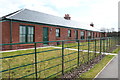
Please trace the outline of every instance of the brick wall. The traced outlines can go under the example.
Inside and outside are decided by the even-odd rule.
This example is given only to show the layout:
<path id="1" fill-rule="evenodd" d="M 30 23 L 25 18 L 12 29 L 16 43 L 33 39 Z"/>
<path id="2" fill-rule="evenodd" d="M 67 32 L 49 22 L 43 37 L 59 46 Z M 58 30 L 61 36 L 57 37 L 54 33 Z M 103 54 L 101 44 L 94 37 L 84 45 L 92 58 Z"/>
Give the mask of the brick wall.
<path id="1" fill-rule="evenodd" d="M 2 22 L 0 22 L 0 44 L 2 44 Z M 0 46 L 0 50 L 2 50 L 2 46 Z"/>
<path id="2" fill-rule="evenodd" d="M 29 26 L 27 25 L 32 26 L 36 27 L 35 28 L 34 39 L 35 37 L 34 41 L 37 42 L 42 42 L 43 40 L 43 27 L 48 27 L 48 40 L 50 41 L 63 40 L 74 40 L 76 37 L 75 33 L 75 29 L 67 28 L 57 27 L 42 25 L 32 24 L 17 22 L 12 22 L 12 43 L 19 43 L 19 26 L 22 25 Z M 2 24 L 2 43 L 4 44 L 6 43 L 10 43 L 10 22 L 8 21 L 4 22 L 2 22 L 3 26 Z M 29 44 L 28 46 L 24 44 L 25 45 L 19 45 L 13 46 L 13 49 L 17 49 L 25 47 L 23 48 L 25 48 L 29 47 L 28 48 L 35 46 L 33 44 Z M 78 39 L 82 38 L 81 37 L 80 32 L 83 31 L 85 32 L 85 39 L 87 39 L 87 32 L 88 32 L 90 31 L 82 30 L 78 30 Z M 56 37 L 56 28 L 59 28 L 60 30 L 60 37 Z M 68 37 L 68 30 L 71 30 L 71 37 Z M 94 36 L 95 38 L 97 34 L 98 35 L 100 36 L 98 32 L 94 32 Z M 49 45 L 55 45 L 58 43 L 54 42 L 53 43 L 49 43 Z M 44 46 L 42 45 L 44 44 L 41 43 L 37 44 L 37 46 Z M 5 45 L 3 48 L 6 49 L 4 48 L 9 49 Z M 72 41 L 68 41 L 70 42 Z"/>

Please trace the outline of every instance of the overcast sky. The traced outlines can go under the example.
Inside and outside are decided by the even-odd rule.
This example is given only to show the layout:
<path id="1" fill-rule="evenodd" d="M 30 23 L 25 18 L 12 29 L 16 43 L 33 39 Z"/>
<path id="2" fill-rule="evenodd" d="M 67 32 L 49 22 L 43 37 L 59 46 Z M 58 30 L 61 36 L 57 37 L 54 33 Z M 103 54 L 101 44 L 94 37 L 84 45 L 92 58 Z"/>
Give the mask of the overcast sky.
<path id="1" fill-rule="evenodd" d="M 92 21 L 94 23 L 95 27 L 96 28 L 100 29 L 104 27 L 108 29 L 115 28 L 116 31 L 118 28 L 118 1 L 120 0 L 0 0 L 0 17 L 4 16 L 5 15 L 20 9 L 25 8 L 38 11 L 62 17 L 64 17 L 64 14 L 70 14 L 72 20 L 75 20 L 80 22 L 81 24 L 84 23 L 89 25 Z"/>

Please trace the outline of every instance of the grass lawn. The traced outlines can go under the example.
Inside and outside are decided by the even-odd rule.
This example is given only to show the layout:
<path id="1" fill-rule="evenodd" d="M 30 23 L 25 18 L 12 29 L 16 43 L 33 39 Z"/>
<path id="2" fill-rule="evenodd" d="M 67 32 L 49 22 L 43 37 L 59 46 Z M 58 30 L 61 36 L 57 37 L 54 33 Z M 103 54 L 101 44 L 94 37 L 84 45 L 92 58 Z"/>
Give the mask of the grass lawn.
<path id="1" fill-rule="evenodd" d="M 106 55 L 102 60 L 91 69 L 87 72 L 84 73 L 79 76 L 82 78 L 94 78 L 103 68 L 114 56 L 112 55 Z M 91 80 L 93 79 L 88 79 Z"/>
<path id="2" fill-rule="evenodd" d="M 113 51 L 111 52 L 114 53 L 118 54 L 118 53 L 120 50 L 120 46 L 119 46 Z"/>
<path id="3" fill-rule="evenodd" d="M 2 77 L 5 78 L 19 78 L 23 77 L 28 78 L 35 78 L 35 57 L 34 50 L 32 49 L 30 50 L 25 50 L 10 52 L 6 52 L 2 53 L 2 57 L 5 57 L 12 56 L 8 58 L 3 58 L 2 61 L 2 70 L 4 70 L 4 72 L 2 72 Z M 54 78 L 56 75 L 53 74 L 59 73 L 58 74 L 58 75 L 61 74 L 62 66 L 62 50 L 57 48 L 58 49 L 50 47 L 48 48 L 41 48 L 37 49 L 37 70 L 38 78 L 43 78 L 50 77 L 52 74 Z M 77 67 L 78 56 L 78 52 L 74 50 L 70 50 L 66 49 L 64 51 L 64 70 L 65 72 L 75 67 Z M 79 59 L 81 64 L 82 64 L 88 61 L 88 53 L 86 52 L 80 52 L 80 57 Z M 81 42 L 80 45 L 80 50 L 88 50 L 88 42 Z M 77 43 L 68 43 L 70 44 L 65 44 L 65 47 L 77 49 L 78 48 Z M 90 42 L 90 51 L 94 51 L 95 48 L 94 47 L 95 43 L 94 42 Z M 96 50 L 99 51 L 100 47 L 100 43 L 98 40 L 96 46 L 97 44 Z M 94 58 L 94 53 L 90 53 L 89 55 L 90 59 Z M 57 46 L 61 47 L 61 45 L 59 45 Z M 98 53 L 97 55 L 99 55 Z M 14 57 L 15 56 L 17 57 Z"/>
<path id="4" fill-rule="evenodd" d="M 2 70 L 8 70 L 4 72 L 2 72 L 2 77 L 5 78 L 19 78 L 24 76 L 26 78 L 35 78 L 35 64 L 31 64 L 35 62 L 35 58 L 34 55 L 35 57 L 34 50 L 32 49 L 30 50 L 25 50 L 10 52 L 6 52 L 2 53 L 2 57 L 6 57 L 11 56 L 11 58 L 3 58 L 2 61 Z M 57 73 L 61 74 L 62 67 L 61 63 L 62 65 L 62 56 L 61 58 L 62 53 L 61 49 L 52 48 L 52 47 L 50 48 L 41 48 L 37 49 L 37 62 L 38 62 L 37 64 L 38 78 L 44 78 L 48 77 L 53 74 Z M 78 55 L 77 51 L 71 50 L 69 50 L 65 49 L 64 52 L 65 53 L 64 56 L 64 68 L 65 72 L 75 67 L 77 67 Z M 81 64 L 87 62 L 88 53 L 84 52 L 80 52 L 80 60 Z M 90 59 L 94 58 L 94 53 L 90 53 Z M 20 68 L 18 68 L 15 69 L 13 68 L 18 67 Z M 17 57 L 12 57 L 15 56 Z M 97 55 L 99 55 L 98 53 Z M 24 68 L 23 66 L 24 64 Z M 18 66 L 22 66 L 20 67 Z M 12 67 L 12 71 L 11 69 Z M 28 54 L 29 53 L 31 54 Z M 25 56 L 22 56 L 23 55 Z M 29 64 L 31 65 L 28 65 Z M 29 66 L 26 66 L 27 65 Z"/>
<path id="5" fill-rule="evenodd" d="M 64 47 L 69 48 L 78 49 L 78 42 L 74 43 L 66 43 Z M 101 48 L 102 52 L 104 48 L 105 51 L 106 50 L 110 47 L 107 46 L 109 46 L 107 40 L 103 40 L 105 41 L 102 41 Z M 88 50 L 88 42 L 80 42 L 80 50 Z M 89 44 L 89 50 L 91 51 L 95 51 L 95 41 L 90 41 Z M 96 43 L 96 51 L 98 51 L 99 53 L 100 49 L 100 40 L 97 40 Z M 58 45 L 58 47 L 62 47 L 62 45 Z M 111 44 L 111 43 L 110 42 L 110 44 Z"/>

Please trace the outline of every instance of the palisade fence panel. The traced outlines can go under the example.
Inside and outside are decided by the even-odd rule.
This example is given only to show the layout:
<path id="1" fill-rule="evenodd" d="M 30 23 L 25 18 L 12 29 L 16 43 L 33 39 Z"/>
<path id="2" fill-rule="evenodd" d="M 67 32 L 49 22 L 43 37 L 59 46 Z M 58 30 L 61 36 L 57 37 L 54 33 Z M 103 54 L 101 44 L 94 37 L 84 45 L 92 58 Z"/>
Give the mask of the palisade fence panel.
<path id="1" fill-rule="evenodd" d="M 54 41 L 38 42 L 20 43 L 2 44 L 0 44 L 3 48 L 4 51 L 0 54 L 2 54 L 2 56 L 0 56 L 0 60 L 2 61 L 2 69 L 0 72 L 2 74 L 2 78 L 12 79 L 14 78 L 20 80 L 18 79 L 31 78 L 36 79 L 40 78 L 45 79 L 57 77 L 59 77 L 59 75 L 63 75 L 67 72 L 76 67 L 78 67 L 89 62 L 96 57 L 100 55 L 104 52 L 107 52 L 109 49 L 117 44 L 117 38 L 110 37 L 106 37 L 104 38 L 98 38 L 82 40 L 70 40 Z M 15 50 L 10 50 L 10 49 L 14 49 Z"/>

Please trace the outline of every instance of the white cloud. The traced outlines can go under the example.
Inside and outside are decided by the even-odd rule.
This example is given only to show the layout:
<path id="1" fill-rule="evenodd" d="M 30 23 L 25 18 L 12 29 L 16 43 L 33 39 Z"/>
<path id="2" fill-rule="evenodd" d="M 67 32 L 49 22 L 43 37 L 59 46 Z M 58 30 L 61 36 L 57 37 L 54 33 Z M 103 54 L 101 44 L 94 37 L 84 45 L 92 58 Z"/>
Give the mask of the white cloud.
<path id="1" fill-rule="evenodd" d="M 118 5 L 117 7 L 118 3 L 119 2 L 112 0 L 105 0 L 107 1 L 103 0 L 105 1 L 102 0 L 101 4 L 99 3 L 100 4 L 95 4 L 93 5 L 91 11 L 92 9 L 92 13 L 91 14 L 93 17 L 94 23 L 95 21 L 98 25 L 99 24 L 100 27 L 113 28 L 114 26 L 117 30 L 118 26 L 117 24 L 118 20 Z"/>
<path id="2" fill-rule="evenodd" d="M 31 0 L 0 0 L 1 4 L 0 2 L 0 9 L 1 13 L 0 11 L 0 17 L 8 14 L 18 10 L 22 8 L 28 8 L 29 9 L 38 11 L 51 14 L 55 15 L 59 15 L 57 12 L 50 7 L 44 6 L 47 4 L 45 3 L 41 0 L 33 0 L 35 1 Z"/>
<path id="3" fill-rule="evenodd" d="M 82 0 L 50 0 L 51 4 L 55 5 L 57 8 L 61 8 L 74 7 L 78 7 L 80 5 L 80 1 Z"/>
<path id="4" fill-rule="evenodd" d="M 94 23 L 97 28 L 106 27 L 106 28 L 110 28 L 115 27 L 117 30 L 118 24 L 117 25 L 118 19 L 118 1 L 120 0 L 0 0 L 0 17 L 10 13 L 18 10 L 22 8 L 26 8 L 38 11 L 43 12 L 50 14 L 57 15 L 57 16 L 61 16 L 63 17 L 66 12 L 69 11 L 71 15 L 73 20 L 77 20 L 81 22 L 83 22 L 89 25 L 92 21 Z"/>
<path id="5" fill-rule="evenodd" d="M 79 14 L 79 17 L 75 15 L 74 17 L 74 21 L 75 19 L 77 20 L 85 22 L 88 24 L 88 23 L 93 22 L 95 25 L 95 27 L 100 29 L 101 27 L 110 28 L 115 28 L 116 31 L 118 27 L 118 22 L 117 24 L 118 20 L 118 1 L 116 0 L 117 1 L 113 0 L 97 0 L 97 2 L 92 3 L 91 1 L 91 4 L 89 0 L 88 3 L 85 4 L 85 3 L 80 7 L 85 6 L 89 7 L 88 6 L 90 7 L 86 9 L 89 9 L 87 10 L 88 12 L 86 16 L 85 15 L 83 16 L 84 15 L 80 16 Z M 85 10 L 83 10 L 83 13 L 85 13 Z M 90 0 L 93 1 L 95 0 Z"/>

